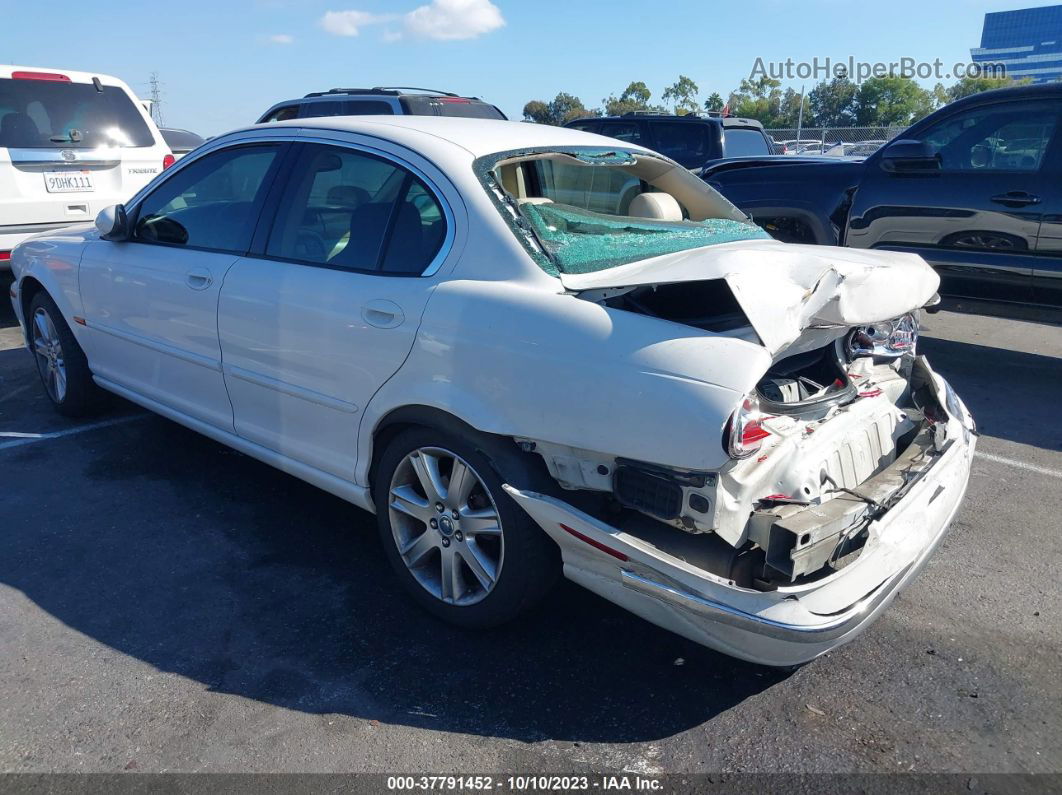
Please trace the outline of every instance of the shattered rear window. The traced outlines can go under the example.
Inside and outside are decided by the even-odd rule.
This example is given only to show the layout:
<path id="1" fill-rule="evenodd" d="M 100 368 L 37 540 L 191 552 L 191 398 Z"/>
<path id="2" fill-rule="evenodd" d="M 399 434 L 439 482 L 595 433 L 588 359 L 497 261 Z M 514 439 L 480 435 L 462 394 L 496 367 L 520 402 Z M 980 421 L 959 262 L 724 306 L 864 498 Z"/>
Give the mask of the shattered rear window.
<path id="1" fill-rule="evenodd" d="M 659 221 L 635 217 L 610 215 L 559 204 L 527 204 L 520 209 L 559 272 L 570 274 L 595 272 L 640 260 L 700 247 L 730 242 L 769 238 L 765 231 L 750 223 L 723 218 L 713 218 L 700 221 Z"/>
<path id="2" fill-rule="evenodd" d="M 536 263 L 550 275 L 589 273 L 676 252 L 736 241 L 768 239 L 769 235 L 713 188 L 676 162 L 653 152 L 598 146 L 564 148 L 538 147 L 499 153 L 478 158 L 473 167 L 499 212 Z"/>

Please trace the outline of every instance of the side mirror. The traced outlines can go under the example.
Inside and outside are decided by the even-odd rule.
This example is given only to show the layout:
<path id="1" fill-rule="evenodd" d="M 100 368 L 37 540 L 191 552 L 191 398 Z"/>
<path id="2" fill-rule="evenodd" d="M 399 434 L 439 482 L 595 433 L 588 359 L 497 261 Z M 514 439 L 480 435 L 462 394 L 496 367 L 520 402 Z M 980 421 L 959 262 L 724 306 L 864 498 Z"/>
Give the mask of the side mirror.
<path id="1" fill-rule="evenodd" d="M 939 155 L 929 143 L 912 139 L 903 139 L 892 142 L 883 148 L 880 163 L 883 170 L 894 173 L 930 173 L 939 171 L 941 167 L 941 161 Z"/>
<path id="2" fill-rule="evenodd" d="M 128 221 L 124 205 L 119 204 L 106 207 L 96 216 L 95 225 L 102 239 L 116 242 L 127 240 L 129 236 Z"/>

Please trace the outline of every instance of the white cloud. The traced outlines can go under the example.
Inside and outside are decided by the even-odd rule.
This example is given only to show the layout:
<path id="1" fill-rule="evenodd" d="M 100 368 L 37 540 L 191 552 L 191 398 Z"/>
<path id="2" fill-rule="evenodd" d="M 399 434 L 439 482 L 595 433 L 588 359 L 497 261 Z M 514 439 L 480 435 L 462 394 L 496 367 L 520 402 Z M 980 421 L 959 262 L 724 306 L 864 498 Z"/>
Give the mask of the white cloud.
<path id="1" fill-rule="evenodd" d="M 415 36 L 440 40 L 457 40 L 474 38 L 505 26 L 505 21 L 499 8 L 488 0 L 433 0 L 430 4 L 421 6 L 404 15 L 403 21 L 408 31 Z"/>
<path id="2" fill-rule="evenodd" d="M 404 14 L 378 14 L 357 10 L 327 11 L 320 20 L 321 27 L 330 34 L 341 36 L 357 36 L 364 27 L 399 20 L 406 33 L 415 37 L 446 41 L 472 39 L 503 27 L 506 23 L 499 8 L 489 0 L 431 0 L 431 2 Z M 384 42 L 393 42 L 403 38 L 403 32 L 389 29 L 382 34 Z"/>
<path id="3" fill-rule="evenodd" d="M 268 37 L 268 42 L 273 44 L 288 45 L 294 42 L 294 37 L 288 34 L 276 34 Z"/>
<path id="4" fill-rule="evenodd" d="M 344 11 L 329 11 L 324 14 L 320 21 L 322 28 L 329 33 L 340 36 L 358 36 L 362 27 L 393 20 L 395 15 L 381 15 L 355 10 L 346 10 Z"/>

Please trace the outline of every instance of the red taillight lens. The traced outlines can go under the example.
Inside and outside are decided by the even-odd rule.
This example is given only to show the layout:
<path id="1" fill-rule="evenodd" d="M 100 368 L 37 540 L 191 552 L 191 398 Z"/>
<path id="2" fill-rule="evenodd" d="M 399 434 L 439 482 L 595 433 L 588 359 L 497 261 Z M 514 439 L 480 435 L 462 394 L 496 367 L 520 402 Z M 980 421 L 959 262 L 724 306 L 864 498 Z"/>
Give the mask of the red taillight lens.
<path id="1" fill-rule="evenodd" d="M 71 82 L 69 76 L 58 73 L 27 71 L 16 71 L 11 74 L 12 79 L 25 79 L 53 81 Z"/>
<path id="2" fill-rule="evenodd" d="M 760 449 L 764 439 L 768 438 L 772 434 L 762 424 L 763 417 L 760 413 L 757 399 L 753 396 L 747 396 L 739 408 L 732 416 L 728 424 L 727 433 L 727 452 L 732 458 L 739 459 L 749 457 Z"/>
<path id="3" fill-rule="evenodd" d="M 172 154 L 168 154 L 164 156 L 162 164 L 162 169 L 165 170 L 174 165 L 177 159 Z"/>
<path id="4" fill-rule="evenodd" d="M 5 261 L 10 260 L 11 256 L 11 251 L 7 250 L 0 250 L 0 261 Z"/>

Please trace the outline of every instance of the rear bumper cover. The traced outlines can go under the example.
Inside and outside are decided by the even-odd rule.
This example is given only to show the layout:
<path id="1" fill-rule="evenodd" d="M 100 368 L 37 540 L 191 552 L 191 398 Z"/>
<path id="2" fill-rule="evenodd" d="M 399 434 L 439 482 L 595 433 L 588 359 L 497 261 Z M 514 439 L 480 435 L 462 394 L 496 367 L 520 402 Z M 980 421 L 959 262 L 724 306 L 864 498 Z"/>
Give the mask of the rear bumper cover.
<path id="1" fill-rule="evenodd" d="M 933 462 L 890 510 L 869 526 L 869 538 L 860 556 L 851 564 L 818 581 L 764 592 L 747 589 L 697 568 L 556 499 L 506 486 L 509 493 L 561 547 L 566 577 L 661 627 L 732 656 L 766 665 L 784 666 L 804 663 L 859 636 L 926 564 L 961 504 L 968 480 L 975 443 L 974 426 L 968 412 L 943 380 L 934 374 L 940 405 L 953 408 L 945 426 L 947 441 Z"/>

